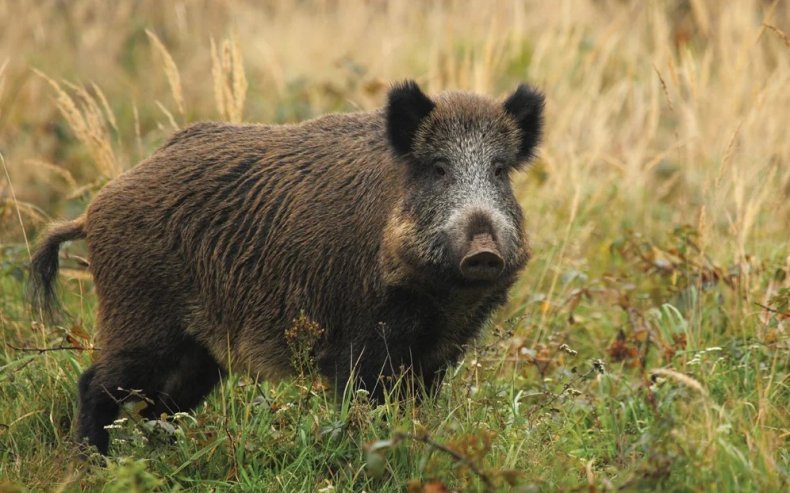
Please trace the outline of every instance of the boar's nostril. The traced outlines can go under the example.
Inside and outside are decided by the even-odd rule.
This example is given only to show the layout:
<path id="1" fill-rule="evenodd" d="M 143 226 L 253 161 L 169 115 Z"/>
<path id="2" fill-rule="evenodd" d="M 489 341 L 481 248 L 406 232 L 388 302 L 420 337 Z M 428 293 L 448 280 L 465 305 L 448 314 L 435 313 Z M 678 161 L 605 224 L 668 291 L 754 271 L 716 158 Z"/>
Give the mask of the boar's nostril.
<path id="1" fill-rule="evenodd" d="M 489 234 L 481 234 L 475 236 L 470 243 L 467 251 L 460 263 L 460 269 L 463 276 L 468 279 L 490 281 L 496 279 L 501 273 L 504 268 L 504 262 L 495 243 Z"/>
<path id="2" fill-rule="evenodd" d="M 461 272 L 464 277 L 471 280 L 484 280 L 488 281 L 496 279 L 500 274 L 504 267 L 504 261 L 496 252 L 490 251 L 479 251 L 481 252 L 472 253 L 464 257 L 460 266 Z"/>

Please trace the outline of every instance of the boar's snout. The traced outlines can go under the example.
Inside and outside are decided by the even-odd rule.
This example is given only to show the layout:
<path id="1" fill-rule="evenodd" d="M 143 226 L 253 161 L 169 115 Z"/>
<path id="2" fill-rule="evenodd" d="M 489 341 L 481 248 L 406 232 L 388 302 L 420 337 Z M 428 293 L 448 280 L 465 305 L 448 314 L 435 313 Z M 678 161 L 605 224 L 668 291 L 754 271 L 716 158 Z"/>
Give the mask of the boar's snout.
<path id="1" fill-rule="evenodd" d="M 504 268 L 504 261 L 495 242 L 490 234 L 484 233 L 475 235 L 469 243 L 468 248 L 460 263 L 460 270 L 465 279 L 478 281 L 492 281 L 498 278 Z"/>

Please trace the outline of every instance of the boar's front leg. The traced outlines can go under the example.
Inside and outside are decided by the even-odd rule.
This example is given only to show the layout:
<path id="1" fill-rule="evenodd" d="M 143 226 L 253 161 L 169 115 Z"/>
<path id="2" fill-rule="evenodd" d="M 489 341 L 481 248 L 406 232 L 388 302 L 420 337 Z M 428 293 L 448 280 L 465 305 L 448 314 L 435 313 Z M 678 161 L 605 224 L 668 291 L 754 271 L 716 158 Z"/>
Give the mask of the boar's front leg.
<path id="1" fill-rule="evenodd" d="M 423 300 L 415 299 L 412 295 L 398 294 L 390 297 L 378 312 L 373 322 L 356 336 L 342 342 L 343 346 L 332 354 L 330 368 L 318 362 L 325 374 L 334 375 L 335 389 L 340 393 L 348 384 L 352 384 L 354 389 L 366 389 L 374 401 L 382 403 L 387 393 L 397 390 L 396 400 L 410 396 L 420 398 L 425 391 L 432 395 L 438 388 L 443 376 L 443 364 L 435 358 L 437 320 L 433 309 Z"/>

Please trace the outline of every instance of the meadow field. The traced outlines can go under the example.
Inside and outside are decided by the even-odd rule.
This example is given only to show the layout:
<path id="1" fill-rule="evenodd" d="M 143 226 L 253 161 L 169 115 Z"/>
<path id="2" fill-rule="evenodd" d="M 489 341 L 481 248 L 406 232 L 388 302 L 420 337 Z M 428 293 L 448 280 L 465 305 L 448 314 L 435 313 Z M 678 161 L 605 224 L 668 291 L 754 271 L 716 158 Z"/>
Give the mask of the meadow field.
<path id="1" fill-rule="evenodd" d="M 378 492 L 515 491 L 789 491 L 790 482 L 790 4 L 783 0 L 625 0 L 386 1 L 100 0 L 0 1 L 0 492 L 37 491 L 355 491 Z M 534 254 L 505 306 L 447 379 L 438 396 L 418 407 L 410 403 L 375 406 L 360 392 L 336 404 L 308 368 L 296 378 L 278 383 L 256 382 L 233 372 L 196 412 L 144 423 L 130 407 L 113 426 L 110 458 L 87 463 L 76 461 L 72 439 L 78 376 L 90 364 L 93 352 L 95 299 L 82 241 L 61 249 L 61 297 L 70 316 L 60 325 L 47 325 L 24 304 L 24 287 L 30 250 L 48 221 L 76 218 L 103 185 L 150 154 L 176 130 L 200 120 L 281 123 L 381 106 L 392 81 L 414 78 L 430 93 L 462 88 L 504 98 L 523 80 L 540 87 L 547 98 L 545 138 L 534 165 L 515 177 L 514 187 L 524 212 Z"/>

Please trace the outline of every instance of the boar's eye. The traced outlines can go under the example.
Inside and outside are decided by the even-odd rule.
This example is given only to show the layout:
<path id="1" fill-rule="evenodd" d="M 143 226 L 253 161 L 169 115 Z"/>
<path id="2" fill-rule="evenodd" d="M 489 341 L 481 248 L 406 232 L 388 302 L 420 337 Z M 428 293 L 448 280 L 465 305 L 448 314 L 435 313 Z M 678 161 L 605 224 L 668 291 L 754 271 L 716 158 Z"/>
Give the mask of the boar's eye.
<path id="1" fill-rule="evenodd" d="M 499 160 L 495 160 L 493 164 L 494 164 L 494 175 L 497 177 L 501 177 L 504 175 L 505 167 L 503 161 Z"/>
<path id="2" fill-rule="evenodd" d="M 444 159 L 435 159 L 433 163 L 434 174 L 439 177 L 444 177 L 447 173 L 448 162 Z"/>

